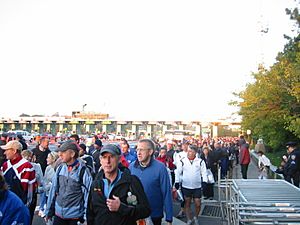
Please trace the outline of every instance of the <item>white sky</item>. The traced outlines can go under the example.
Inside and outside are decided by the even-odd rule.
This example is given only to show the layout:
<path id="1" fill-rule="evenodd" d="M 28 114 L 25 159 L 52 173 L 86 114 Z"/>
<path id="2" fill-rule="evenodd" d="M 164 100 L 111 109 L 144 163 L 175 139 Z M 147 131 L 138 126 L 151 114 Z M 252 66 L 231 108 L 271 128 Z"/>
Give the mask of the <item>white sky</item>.
<path id="1" fill-rule="evenodd" d="M 103 1 L 25 0 L 0 0 L 0 69 L 2 97 L 0 111 L 0 116 L 16 116 L 22 113 L 51 115 L 57 112 L 70 115 L 72 110 L 81 110 L 83 104 L 87 104 L 85 111 L 106 112 L 117 118 L 132 119 L 198 120 L 204 118 L 216 118 L 227 116 L 236 109 L 227 105 L 233 99 L 232 92 L 241 90 L 251 78 L 251 73 L 257 71 L 257 66 L 263 56 L 266 66 L 274 63 L 277 53 L 282 50 L 286 41 L 282 34 L 290 34 L 292 27 L 291 22 L 285 12 L 285 8 L 291 6 L 292 0 L 227 0 L 203 1 L 153 0 L 149 1 L 139 0 Z M 260 22 L 269 28 L 269 32 L 262 37 L 260 31 Z"/>

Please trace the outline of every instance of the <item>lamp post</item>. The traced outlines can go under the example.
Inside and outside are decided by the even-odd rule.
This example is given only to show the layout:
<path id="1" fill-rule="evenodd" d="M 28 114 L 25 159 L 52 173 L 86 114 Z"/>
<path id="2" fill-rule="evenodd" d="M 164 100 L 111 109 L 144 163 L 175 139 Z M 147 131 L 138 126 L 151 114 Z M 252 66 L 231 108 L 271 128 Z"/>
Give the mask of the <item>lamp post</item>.
<path id="1" fill-rule="evenodd" d="M 251 130 L 247 130 L 246 133 L 248 137 L 249 141 L 249 145 L 251 146 L 251 140 L 252 142 L 251 137 Z"/>
<path id="2" fill-rule="evenodd" d="M 84 108 L 88 105 L 86 104 L 85 103 L 82 107 L 82 112 L 84 112 Z"/>

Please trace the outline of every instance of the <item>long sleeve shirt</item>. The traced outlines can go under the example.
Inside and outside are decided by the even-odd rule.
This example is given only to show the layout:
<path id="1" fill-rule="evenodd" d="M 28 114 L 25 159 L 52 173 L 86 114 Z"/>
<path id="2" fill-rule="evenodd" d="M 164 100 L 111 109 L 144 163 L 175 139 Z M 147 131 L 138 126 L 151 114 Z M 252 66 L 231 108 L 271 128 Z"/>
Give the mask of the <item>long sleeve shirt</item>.
<path id="1" fill-rule="evenodd" d="M 168 173 L 165 165 L 155 159 L 151 159 L 149 165 L 145 167 L 142 167 L 137 160 L 129 166 L 132 175 L 136 175 L 141 181 L 145 191 L 147 197 L 151 207 L 151 217 L 156 218 L 163 217 L 163 211 L 165 208 L 166 216 L 166 221 L 172 222 L 173 216 L 173 211 L 171 187 Z"/>
<path id="2" fill-rule="evenodd" d="M 4 163 L 2 167 L 2 170 L 6 181 L 9 186 L 11 191 L 12 191 L 21 198 L 24 204 L 29 205 L 32 201 L 33 193 L 35 192 L 36 186 L 36 178 L 35 171 L 33 167 L 30 162 L 18 155 L 18 157 L 12 160 L 9 160 Z"/>
<path id="3" fill-rule="evenodd" d="M 195 159 L 191 160 L 186 157 L 181 159 L 180 163 L 177 163 L 177 173 L 175 173 L 175 182 L 178 183 L 182 182 L 182 187 L 192 189 L 201 188 L 201 183 L 203 182 L 207 182 L 207 172 L 206 165 L 203 159 L 201 159 L 197 157 Z"/>
<path id="4" fill-rule="evenodd" d="M 259 157 L 258 163 L 258 167 L 261 168 L 265 166 L 270 166 L 271 164 L 269 159 L 264 155 L 263 155 Z"/>

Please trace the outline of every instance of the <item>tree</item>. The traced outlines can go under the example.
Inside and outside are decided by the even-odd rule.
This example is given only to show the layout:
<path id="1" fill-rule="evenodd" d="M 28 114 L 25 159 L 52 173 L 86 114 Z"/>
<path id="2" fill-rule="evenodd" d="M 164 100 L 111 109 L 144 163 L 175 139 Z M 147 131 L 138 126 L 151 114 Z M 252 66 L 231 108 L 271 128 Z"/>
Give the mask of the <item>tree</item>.
<path id="1" fill-rule="evenodd" d="M 300 46 L 299 39 L 300 41 L 299 31 L 300 17 L 297 9 L 292 10 L 288 9 L 286 13 L 290 15 L 290 18 L 296 21 L 297 35 L 293 38 L 287 36 L 288 42 L 284 48 L 283 52 L 279 53 L 276 59 L 276 63 L 267 70 L 261 67 L 258 73 L 251 74 L 254 78 L 254 82 L 247 85 L 245 90 L 236 94 L 241 101 L 233 103 L 241 108 L 238 114 L 242 115 L 242 126 L 245 130 L 250 129 L 254 138 L 262 137 L 272 148 L 277 149 L 288 140 L 300 140 Z"/>

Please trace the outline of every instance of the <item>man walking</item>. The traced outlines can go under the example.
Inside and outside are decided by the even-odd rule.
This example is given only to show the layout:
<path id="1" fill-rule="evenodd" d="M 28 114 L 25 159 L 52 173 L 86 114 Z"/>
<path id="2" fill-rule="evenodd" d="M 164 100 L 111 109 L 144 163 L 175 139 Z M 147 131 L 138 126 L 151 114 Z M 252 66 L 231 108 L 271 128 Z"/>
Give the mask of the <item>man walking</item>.
<path id="1" fill-rule="evenodd" d="M 37 145 L 37 147 L 32 150 L 33 154 L 33 155 L 35 158 L 34 162 L 39 163 L 41 166 L 43 174 L 45 173 L 45 170 L 47 166 L 47 158 L 49 153 L 51 152 L 48 146 L 49 146 L 49 139 L 46 137 L 42 137 L 40 140 L 39 145 Z"/>
<path id="2" fill-rule="evenodd" d="M 121 155 L 121 150 L 116 145 L 108 144 L 101 149 L 100 154 L 101 169 L 92 185 L 90 192 L 87 217 L 89 225 L 135 225 L 137 220 L 145 218 L 150 215 L 150 207 L 142 185 L 139 179 L 135 176 L 131 175 L 126 167 L 118 168 Z"/>
<path id="3" fill-rule="evenodd" d="M 32 220 L 36 204 L 36 195 L 34 194 L 36 190 L 36 178 L 35 171 L 31 163 L 29 162 L 21 156 L 22 146 L 20 142 L 16 140 L 7 142 L 7 144 L 1 147 L 5 152 L 4 153 L 7 159 L 4 163 L 1 170 L 9 187 L 9 189 L 17 195 L 29 209 Z"/>
<path id="4" fill-rule="evenodd" d="M 185 201 L 185 211 L 187 219 L 187 224 L 193 224 L 191 212 L 191 202 L 193 198 L 195 205 L 195 215 L 193 220 L 195 225 L 199 224 L 198 221 L 198 217 L 200 212 L 201 206 L 201 183 L 203 182 L 207 183 L 207 176 L 206 165 L 204 160 L 197 157 L 196 158 L 198 149 L 196 145 L 189 145 L 187 155 L 188 156 L 181 159 L 180 163 L 177 164 L 177 171 L 175 179 L 175 189 L 179 189 L 180 183 L 182 183 L 182 190 Z"/>
<path id="5" fill-rule="evenodd" d="M 241 168 L 242 177 L 243 179 L 247 179 L 247 174 L 248 168 L 250 161 L 249 144 L 246 143 L 246 144 L 241 145 L 240 148 L 240 154 L 239 156 Z"/>
<path id="6" fill-rule="evenodd" d="M 152 140 L 148 139 L 142 139 L 138 141 L 137 150 L 137 155 L 138 159 L 134 163 L 130 164 L 130 169 L 132 174 L 137 176 L 141 181 L 142 183 L 151 208 L 151 218 L 154 225 L 160 225 L 163 217 L 163 212 L 165 208 L 166 220 L 168 225 L 172 224 L 173 213 L 172 198 L 170 181 L 168 173 L 165 165 L 158 161 L 153 158 L 153 154 L 155 149 L 155 145 Z"/>
<path id="7" fill-rule="evenodd" d="M 54 216 L 53 225 L 77 225 L 78 221 L 82 223 L 86 220 L 86 214 L 89 190 L 92 182 L 92 178 L 90 172 L 81 160 L 78 160 L 79 154 L 79 149 L 77 144 L 72 140 L 68 140 L 58 149 L 59 150 L 62 163 L 57 169 L 52 181 L 52 186 L 51 186 L 47 203 L 47 207 L 45 212 L 47 221 Z"/>

